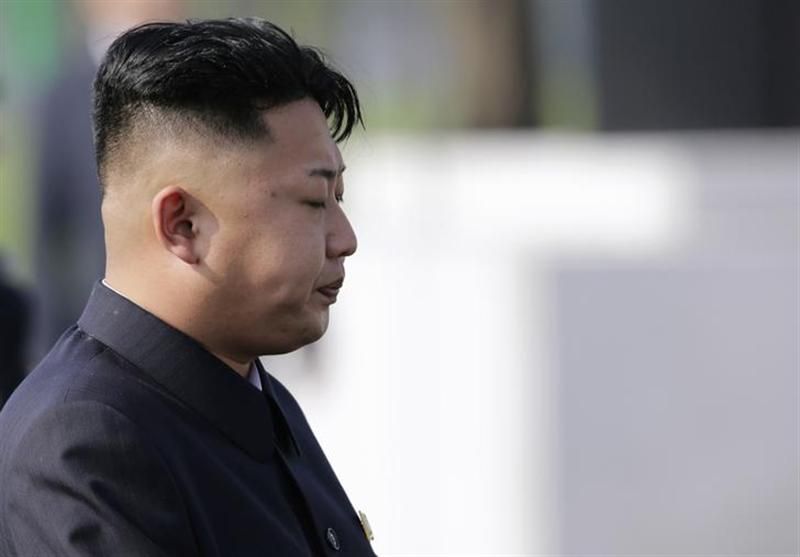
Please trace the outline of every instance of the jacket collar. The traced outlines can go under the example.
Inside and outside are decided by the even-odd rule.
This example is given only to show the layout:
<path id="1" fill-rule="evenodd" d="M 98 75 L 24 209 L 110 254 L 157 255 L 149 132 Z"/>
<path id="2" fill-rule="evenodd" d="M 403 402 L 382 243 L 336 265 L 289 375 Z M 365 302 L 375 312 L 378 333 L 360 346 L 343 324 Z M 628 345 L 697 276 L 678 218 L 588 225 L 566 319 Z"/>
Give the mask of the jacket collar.
<path id="1" fill-rule="evenodd" d="M 107 346 L 153 379 L 174 396 L 207 419 L 235 444 L 259 461 L 265 461 L 271 456 L 274 448 L 273 417 L 264 396 L 272 391 L 264 372 L 261 379 L 266 379 L 265 392 L 261 392 L 193 339 L 97 281 L 77 325 L 86 333 Z"/>

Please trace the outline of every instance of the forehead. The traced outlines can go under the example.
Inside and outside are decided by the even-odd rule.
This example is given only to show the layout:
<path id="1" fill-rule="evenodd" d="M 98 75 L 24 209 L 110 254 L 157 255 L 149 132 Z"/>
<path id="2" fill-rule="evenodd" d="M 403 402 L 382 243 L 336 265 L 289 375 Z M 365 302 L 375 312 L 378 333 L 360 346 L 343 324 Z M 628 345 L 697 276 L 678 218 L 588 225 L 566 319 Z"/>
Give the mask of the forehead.
<path id="1" fill-rule="evenodd" d="M 327 120 L 318 104 L 314 100 L 304 99 L 266 111 L 262 117 L 267 125 L 270 133 L 270 138 L 262 153 L 273 168 L 287 164 L 295 165 L 323 165 L 339 169 L 343 163 L 339 148 L 331 137 Z"/>

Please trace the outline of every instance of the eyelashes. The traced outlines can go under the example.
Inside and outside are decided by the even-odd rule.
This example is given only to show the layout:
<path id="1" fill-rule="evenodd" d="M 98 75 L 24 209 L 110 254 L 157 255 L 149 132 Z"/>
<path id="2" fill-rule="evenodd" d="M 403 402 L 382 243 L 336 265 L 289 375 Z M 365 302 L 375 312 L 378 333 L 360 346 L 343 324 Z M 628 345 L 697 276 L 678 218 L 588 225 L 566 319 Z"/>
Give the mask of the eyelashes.
<path id="1" fill-rule="evenodd" d="M 303 202 L 307 205 L 315 209 L 325 209 L 327 206 L 327 200 L 310 200 Z M 335 199 L 338 204 L 342 204 L 344 202 L 344 198 L 343 194 L 336 194 Z"/>

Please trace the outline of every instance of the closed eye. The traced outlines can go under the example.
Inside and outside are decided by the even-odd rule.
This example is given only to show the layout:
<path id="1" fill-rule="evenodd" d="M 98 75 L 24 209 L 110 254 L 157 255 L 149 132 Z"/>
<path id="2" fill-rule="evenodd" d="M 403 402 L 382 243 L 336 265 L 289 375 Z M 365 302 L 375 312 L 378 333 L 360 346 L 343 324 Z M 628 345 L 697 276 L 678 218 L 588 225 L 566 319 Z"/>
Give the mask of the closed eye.
<path id="1" fill-rule="evenodd" d="M 315 209 L 325 209 L 326 207 L 326 203 L 325 201 L 321 201 L 307 200 L 309 201 L 305 201 L 305 204 Z"/>

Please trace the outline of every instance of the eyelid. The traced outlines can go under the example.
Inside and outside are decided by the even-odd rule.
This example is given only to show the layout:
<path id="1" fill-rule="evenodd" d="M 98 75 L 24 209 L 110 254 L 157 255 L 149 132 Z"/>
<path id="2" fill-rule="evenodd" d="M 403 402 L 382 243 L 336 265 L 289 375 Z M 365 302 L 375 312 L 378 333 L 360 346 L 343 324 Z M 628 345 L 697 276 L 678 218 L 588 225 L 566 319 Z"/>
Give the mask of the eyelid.
<path id="1" fill-rule="evenodd" d="M 304 203 L 309 206 L 316 209 L 323 209 L 327 207 L 327 199 L 325 200 L 306 200 Z M 343 193 L 336 193 L 334 197 L 338 204 L 342 204 L 344 201 L 344 197 Z"/>

